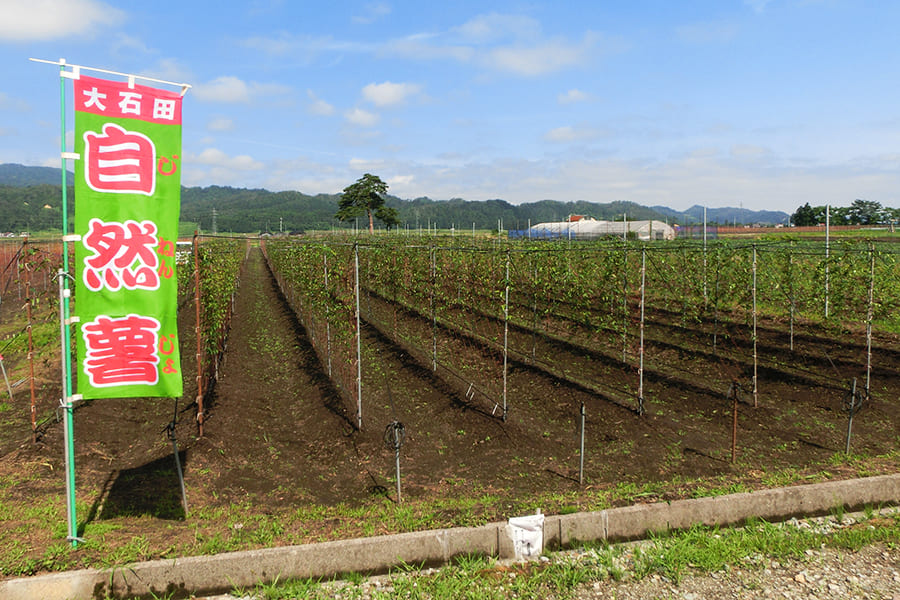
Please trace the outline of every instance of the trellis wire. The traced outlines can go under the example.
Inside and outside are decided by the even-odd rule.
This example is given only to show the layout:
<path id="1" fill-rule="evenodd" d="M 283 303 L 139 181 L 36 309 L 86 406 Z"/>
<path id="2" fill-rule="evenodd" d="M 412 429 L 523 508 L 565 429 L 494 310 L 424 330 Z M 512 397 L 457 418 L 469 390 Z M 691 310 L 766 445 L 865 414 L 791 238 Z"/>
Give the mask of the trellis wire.
<path id="1" fill-rule="evenodd" d="M 443 327 L 451 327 L 453 331 L 470 332 L 473 336 L 469 340 L 476 340 L 487 347 L 492 342 L 494 355 L 502 353 L 503 371 L 498 378 L 503 380 L 502 399 L 505 414 L 509 407 L 508 369 L 509 361 L 518 352 L 523 356 L 530 356 L 529 361 L 536 364 L 538 360 L 536 343 L 538 326 L 547 326 L 548 332 L 554 328 L 559 333 L 565 310 L 552 309 L 560 314 L 544 313 L 548 316 L 538 323 L 538 299 L 546 296 L 547 292 L 539 294 L 537 263 L 519 269 L 518 274 L 521 280 L 532 279 L 531 283 L 521 283 L 513 278 L 513 267 L 517 264 L 523 264 L 520 260 L 512 261 L 517 256 L 537 257 L 537 253 L 531 247 L 520 253 L 516 250 L 501 246 L 496 250 L 490 250 L 471 248 L 465 250 L 453 249 L 439 249 L 432 246 L 426 249 L 405 249 L 412 254 L 421 251 L 423 258 L 428 257 L 430 262 L 421 259 L 419 266 L 424 271 L 418 280 L 423 282 L 420 308 L 423 319 L 423 334 L 425 329 L 424 318 L 430 317 L 431 329 L 430 352 L 425 351 L 427 335 L 423 336 L 420 349 L 422 357 L 427 361 L 430 355 L 432 370 L 437 371 L 440 364 L 438 353 L 439 334 Z M 703 289 L 702 293 L 711 301 L 715 324 L 712 332 L 713 340 L 713 352 L 717 352 L 717 342 L 720 307 L 728 311 L 730 306 L 739 305 L 741 296 L 746 300 L 746 287 L 739 286 L 722 289 L 723 275 L 726 283 L 736 281 L 746 281 L 745 277 L 749 274 L 752 278 L 751 288 L 753 305 L 752 310 L 753 377 L 754 395 L 754 406 L 758 406 L 760 349 L 759 342 L 759 319 L 772 309 L 771 298 L 767 300 L 765 290 L 774 288 L 765 287 L 768 276 L 771 281 L 774 269 L 784 267 L 782 262 L 771 260 L 761 260 L 759 245 L 755 243 L 749 246 L 737 246 L 718 245 L 715 250 L 715 290 Z M 456 285 L 458 304 L 455 310 L 462 311 L 471 308 L 477 312 L 480 308 L 480 301 L 489 297 L 486 292 L 490 291 L 502 293 L 502 314 L 497 316 L 497 300 L 491 300 L 491 309 L 469 321 L 459 319 L 461 311 L 455 316 L 456 321 L 441 324 L 438 318 L 439 304 L 436 293 L 438 284 L 437 257 L 439 251 L 443 253 L 461 252 L 473 257 L 476 253 L 493 252 L 493 259 L 473 261 L 468 258 L 464 261 L 465 269 L 493 267 L 495 274 L 499 274 L 500 269 L 504 269 L 504 288 L 500 288 L 498 278 L 489 286 L 483 290 L 478 290 L 480 300 L 473 300 L 465 290 L 465 286 L 474 287 L 474 280 L 453 279 L 449 272 L 446 286 Z M 639 381 L 638 398 L 640 403 L 644 398 L 644 377 L 647 366 L 647 309 L 653 307 L 653 293 L 659 297 L 659 291 L 651 291 L 655 284 L 656 280 L 647 281 L 646 259 L 650 253 L 680 253 L 684 265 L 681 276 L 690 275 L 689 265 L 697 263 L 696 258 L 688 260 L 691 249 L 683 247 L 651 247 L 642 247 L 641 258 L 641 323 L 639 354 Z M 794 325 L 796 317 L 803 311 L 802 307 L 798 312 L 797 290 L 794 286 L 794 277 L 790 276 L 798 266 L 796 262 L 798 257 L 793 244 L 779 248 L 773 247 L 766 249 L 763 243 L 763 251 L 787 253 L 789 292 L 789 302 L 787 307 L 780 301 L 780 310 L 789 309 L 791 324 L 791 349 L 794 349 Z M 628 297 L 627 274 L 634 266 L 627 263 L 627 255 L 634 249 L 624 246 L 614 251 L 608 248 L 596 250 L 596 255 L 613 252 L 611 264 L 615 264 L 618 252 L 622 253 L 623 260 L 621 293 L 622 302 L 623 364 L 628 358 L 627 334 L 628 320 Z M 591 280 L 590 274 L 585 275 L 583 264 L 591 261 L 591 254 L 587 250 L 570 269 L 547 273 L 551 278 L 562 272 L 568 273 L 565 285 L 576 285 L 583 286 L 587 283 L 594 286 L 588 295 L 593 299 L 609 297 L 612 306 L 617 294 L 613 291 L 612 296 L 602 295 L 598 292 L 600 279 Z M 870 252 L 869 265 L 869 301 L 866 315 L 867 329 L 867 354 L 871 353 L 871 329 L 874 322 L 875 297 L 874 282 L 875 277 L 874 268 L 876 258 L 874 252 Z M 682 294 L 682 303 L 691 306 L 691 297 L 699 301 L 697 285 L 681 285 L 676 283 L 670 287 L 673 292 Z M 396 288 L 386 287 L 386 298 L 390 297 L 397 302 L 413 303 L 417 301 L 413 296 L 403 296 L 412 293 L 401 286 Z M 570 325 L 563 324 L 562 327 L 582 328 L 578 335 L 583 336 L 585 323 L 588 327 L 593 323 L 602 323 L 602 316 L 598 322 L 596 316 L 589 316 L 584 323 L 572 320 Z M 520 334 L 516 334 L 511 328 L 525 324 L 524 331 L 531 322 L 531 348 L 527 346 L 527 338 Z M 581 252 L 575 243 L 571 249 L 552 249 L 552 252 L 560 253 L 560 258 L 565 258 L 565 262 L 570 262 L 571 252 Z M 391 256 L 387 261 L 391 265 L 390 269 L 397 269 L 403 262 L 399 254 Z M 354 276 L 356 288 L 361 286 L 363 277 L 357 264 Z M 502 346 L 498 347 L 497 336 L 500 323 L 498 317 L 503 319 L 503 334 Z M 475 331 L 474 326 L 476 321 L 480 327 L 493 327 L 487 335 Z M 705 268 L 711 268 L 708 263 L 710 259 L 709 248 L 703 248 L 703 258 L 707 263 Z M 560 303 L 548 300 L 547 308 L 562 307 Z M 729 260 L 727 266 L 721 256 L 740 257 L 739 260 Z M 360 392 L 357 396 L 357 413 L 361 415 Z M 801 265 L 809 265 L 810 260 L 800 256 Z M 357 245 L 354 252 L 354 264 L 359 262 Z M 867 357 L 867 373 L 871 374 L 871 359 Z M 361 380 L 360 364 L 357 363 L 357 381 Z M 594 303 L 589 305 L 595 312 L 597 307 L 606 305 Z M 503 256 L 506 260 L 505 268 L 498 265 Z M 429 271 L 424 269 L 430 269 L 430 290 L 426 286 Z M 861 313 L 862 297 L 855 305 Z M 354 293 L 354 301 L 357 302 L 361 290 Z M 472 390 L 473 380 L 469 378 L 468 389 Z M 740 279 L 734 280 L 735 272 L 742 274 Z M 751 264 L 747 264 L 748 252 L 752 258 Z M 378 269 L 378 264 L 374 264 L 370 267 L 373 271 Z M 514 295 L 520 299 L 518 305 L 514 301 Z M 677 271 L 670 271 L 671 275 L 677 276 Z M 811 299 L 815 300 L 816 295 L 808 295 Z M 361 347 L 357 352 L 357 356 L 361 356 Z M 395 331 L 391 334 L 397 336 L 400 332 Z M 522 345 L 518 349 L 515 345 L 516 342 Z M 579 269 L 578 277 L 573 269 Z M 611 310 L 610 315 L 619 311 Z M 613 325 L 612 331 L 619 328 Z M 493 321 L 487 319 L 491 314 Z M 812 251 L 809 256 L 816 256 Z M 549 294 L 553 293 L 548 286 Z M 715 296 L 710 298 L 711 291 Z M 872 386 L 870 381 L 866 387 Z M 646 305 L 650 300 L 650 307 Z"/>

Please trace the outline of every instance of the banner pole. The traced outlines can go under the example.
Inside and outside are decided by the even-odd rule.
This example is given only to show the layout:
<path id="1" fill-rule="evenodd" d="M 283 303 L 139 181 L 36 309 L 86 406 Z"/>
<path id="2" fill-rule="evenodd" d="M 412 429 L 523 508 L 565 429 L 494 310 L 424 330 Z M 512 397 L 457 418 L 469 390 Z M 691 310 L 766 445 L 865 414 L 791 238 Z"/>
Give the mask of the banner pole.
<path id="1" fill-rule="evenodd" d="M 64 411 L 64 435 L 65 449 L 68 538 L 73 548 L 77 547 L 78 541 L 77 519 L 75 497 L 74 430 L 72 395 L 70 305 L 68 241 L 67 243 L 68 226 L 67 170 L 66 157 L 66 129 L 65 60 L 60 58 L 61 142 L 62 226 L 63 233 L 62 268 L 59 273 L 61 330 L 63 389 L 62 407 Z"/>

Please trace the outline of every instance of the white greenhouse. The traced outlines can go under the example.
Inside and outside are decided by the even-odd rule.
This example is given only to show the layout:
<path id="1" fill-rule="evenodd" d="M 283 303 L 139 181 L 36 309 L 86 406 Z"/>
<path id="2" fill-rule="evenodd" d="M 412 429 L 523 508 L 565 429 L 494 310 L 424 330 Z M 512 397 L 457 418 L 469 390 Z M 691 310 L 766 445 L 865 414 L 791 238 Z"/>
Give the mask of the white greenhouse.
<path id="1" fill-rule="evenodd" d="M 547 222 L 534 225 L 527 230 L 523 232 L 522 236 L 534 239 L 562 239 L 587 240 L 610 236 L 614 236 L 634 238 L 644 241 L 657 240 L 673 240 L 676 236 L 675 229 L 662 221 L 654 220 L 619 221 L 602 221 L 587 217 L 558 222 Z"/>

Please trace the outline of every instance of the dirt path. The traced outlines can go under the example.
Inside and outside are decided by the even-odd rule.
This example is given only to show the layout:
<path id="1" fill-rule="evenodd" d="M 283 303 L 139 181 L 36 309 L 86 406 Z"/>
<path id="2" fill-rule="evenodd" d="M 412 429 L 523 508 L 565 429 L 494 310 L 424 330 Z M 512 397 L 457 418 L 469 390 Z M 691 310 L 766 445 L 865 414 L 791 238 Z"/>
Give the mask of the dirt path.
<path id="1" fill-rule="evenodd" d="M 232 502 L 253 496 L 266 495 L 269 503 L 293 504 L 304 500 L 329 504 L 356 494 L 364 484 L 358 476 L 348 475 L 359 472 L 353 429 L 334 389 L 321 370 L 315 353 L 271 277 L 258 249 L 252 249 L 243 270 L 240 287 L 235 299 L 233 318 L 224 359 L 219 369 L 219 380 L 213 391 L 205 425 L 205 436 L 195 447 L 196 460 L 192 462 L 192 472 L 201 478 L 209 478 L 208 487 Z"/>

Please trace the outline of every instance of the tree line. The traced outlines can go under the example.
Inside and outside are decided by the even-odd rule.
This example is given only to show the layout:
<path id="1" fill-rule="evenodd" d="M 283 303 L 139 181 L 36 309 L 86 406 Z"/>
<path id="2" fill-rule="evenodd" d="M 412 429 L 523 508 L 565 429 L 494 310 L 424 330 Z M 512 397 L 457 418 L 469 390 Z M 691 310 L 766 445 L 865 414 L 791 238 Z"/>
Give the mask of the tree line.
<path id="1" fill-rule="evenodd" d="M 855 199 L 849 207 L 824 206 L 811 206 L 808 202 L 799 208 L 791 215 L 791 223 L 796 226 L 814 226 L 826 223 L 826 217 L 830 220 L 831 225 L 865 225 L 888 224 L 900 221 L 900 209 L 896 208 L 883 207 L 879 202 L 860 199 Z"/>

